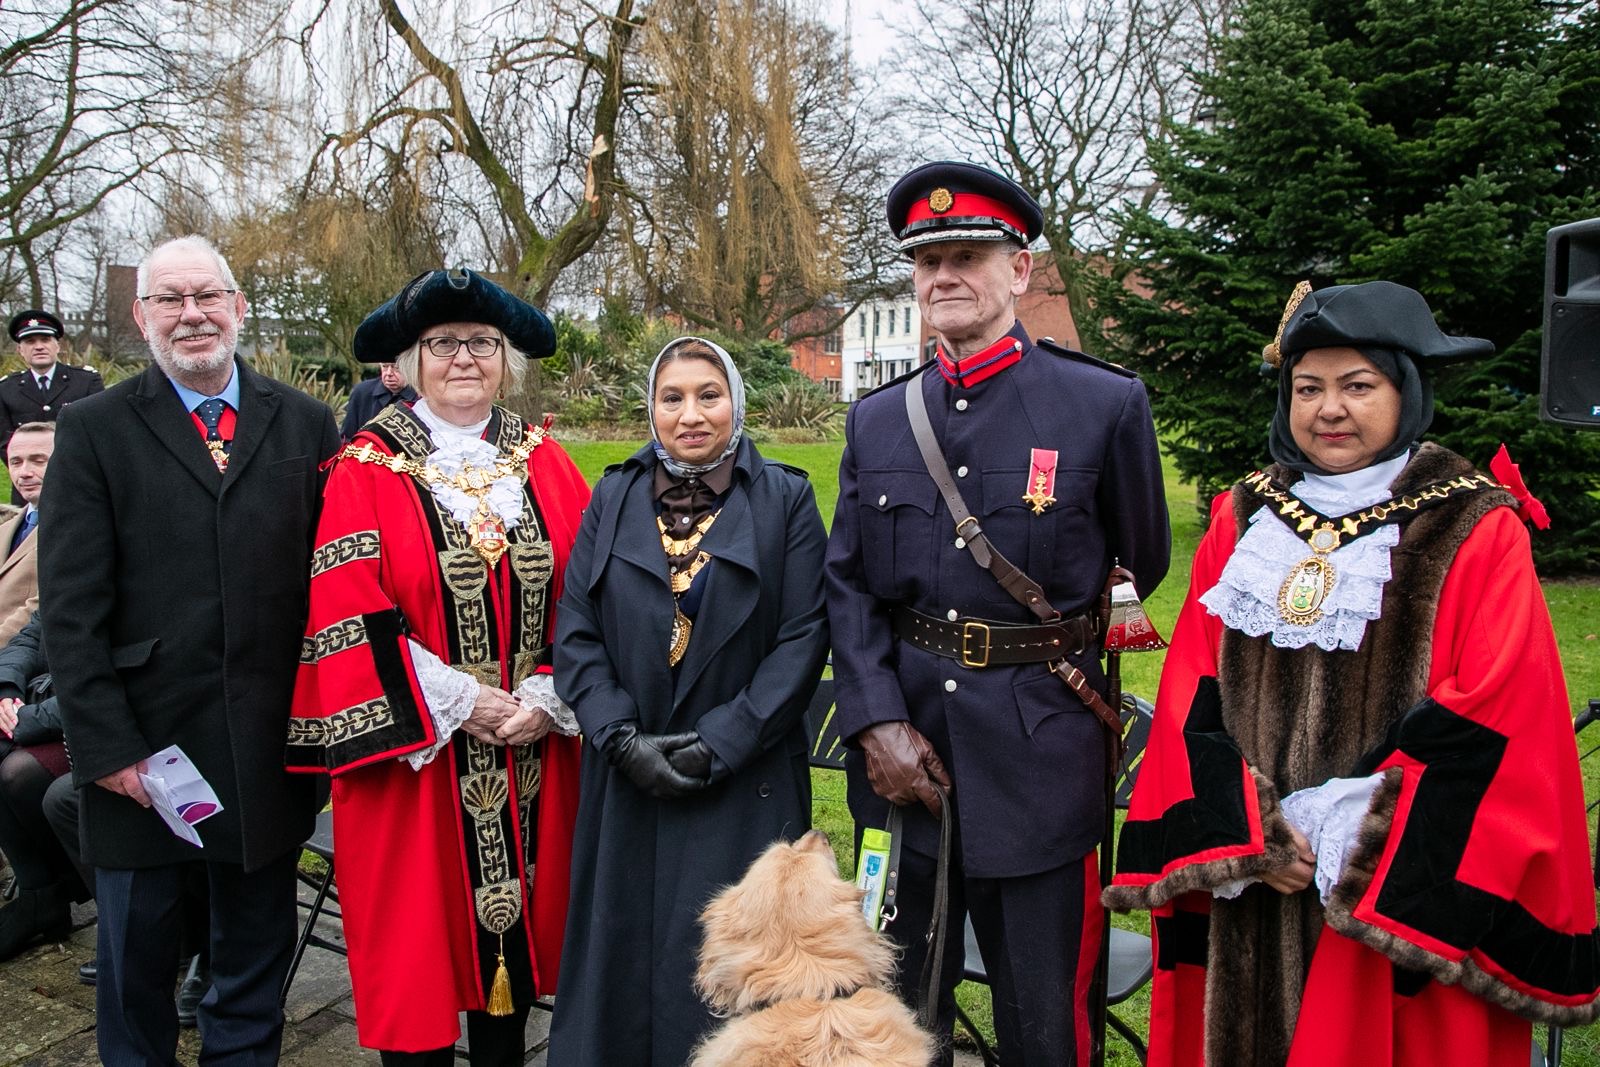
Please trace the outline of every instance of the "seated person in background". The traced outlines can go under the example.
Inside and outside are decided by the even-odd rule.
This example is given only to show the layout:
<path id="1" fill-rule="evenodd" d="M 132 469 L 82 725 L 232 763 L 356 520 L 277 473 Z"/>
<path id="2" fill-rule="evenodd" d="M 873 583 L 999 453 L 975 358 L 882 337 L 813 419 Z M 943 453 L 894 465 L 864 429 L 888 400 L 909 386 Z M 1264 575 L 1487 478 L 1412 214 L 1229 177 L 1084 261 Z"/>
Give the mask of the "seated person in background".
<path id="1" fill-rule="evenodd" d="M 379 362 L 380 374 L 375 378 L 365 379 L 355 385 L 350 396 L 341 428 L 341 437 L 348 442 L 369 421 L 390 405 L 399 402 L 412 405 L 418 397 L 395 362 Z"/>
<path id="2" fill-rule="evenodd" d="M 7 446 L 7 466 L 18 496 L 25 506 L 22 511 L 0 525 L 0 597 L 0 644 L 10 641 L 24 626 L 38 607 L 38 588 L 36 554 L 37 506 L 42 490 L 44 475 L 54 448 L 54 423 L 30 422 L 17 427 Z"/>
<path id="3" fill-rule="evenodd" d="M 0 960 L 11 958 L 37 939 L 60 940 L 70 934 L 70 902 L 88 900 L 89 893 L 42 813 L 42 802 L 48 786 L 69 769 L 56 702 L 51 692 L 37 613 L 0 652 L 0 775 L 0 846 L 11 861 L 17 880 L 17 897 L 0 911 Z"/>

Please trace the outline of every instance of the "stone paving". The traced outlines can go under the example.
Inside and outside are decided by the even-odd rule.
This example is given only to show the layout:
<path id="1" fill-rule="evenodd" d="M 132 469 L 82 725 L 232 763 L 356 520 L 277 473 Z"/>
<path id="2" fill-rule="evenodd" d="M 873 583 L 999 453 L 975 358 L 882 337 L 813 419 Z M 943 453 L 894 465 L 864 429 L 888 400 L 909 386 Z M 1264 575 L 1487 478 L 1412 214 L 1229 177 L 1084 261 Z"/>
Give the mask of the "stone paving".
<path id="1" fill-rule="evenodd" d="M 0 1067 L 91 1067 L 98 1063 L 94 1034 L 94 989 L 77 982 L 77 967 L 94 956 L 95 932 L 93 904 L 74 908 L 74 931 L 66 943 L 39 945 L 0 967 Z M 379 1064 L 378 1054 L 361 1048 L 357 1042 L 348 974 L 343 956 L 310 946 L 297 973 L 286 1007 L 287 1020 L 281 1063 L 287 1067 L 323 1067 L 346 1064 Z M 544 1066 L 549 1015 L 536 1010 L 530 1014 L 526 1064 Z M 195 1064 L 199 1051 L 198 1030 L 180 1030 L 179 1063 Z M 338 921 L 324 916 L 318 923 L 318 932 L 329 940 L 342 941 Z M 312 894 L 302 886 L 302 900 L 309 904 Z"/>
<path id="2" fill-rule="evenodd" d="M 0 967 L 0 1067 L 93 1067 L 97 1062 L 94 1034 L 94 989 L 77 983 L 77 966 L 94 957 L 95 915 L 92 903 L 74 908 L 74 931 L 66 942 L 36 946 Z M 326 1067 L 347 1064 L 379 1064 L 379 1055 L 357 1044 L 348 974 L 343 956 L 311 946 L 307 951 L 292 986 L 286 1009 L 287 1022 L 281 1062 L 286 1067 Z M 526 1064 L 545 1067 L 549 1014 L 536 1010 L 530 1013 Z M 199 1051 L 198 1030 L 181 1031 L 178 1057 L 180 1064 L 194 1065 Z M 318 934 L 342 942 L 338 921 L 326 916 L 319 921 Z M 981 1067 L 978 1057 L 957 1051 L 956 1067 Z M 301 899 L 309 905 L 312 893 L 302 886 Z"/>

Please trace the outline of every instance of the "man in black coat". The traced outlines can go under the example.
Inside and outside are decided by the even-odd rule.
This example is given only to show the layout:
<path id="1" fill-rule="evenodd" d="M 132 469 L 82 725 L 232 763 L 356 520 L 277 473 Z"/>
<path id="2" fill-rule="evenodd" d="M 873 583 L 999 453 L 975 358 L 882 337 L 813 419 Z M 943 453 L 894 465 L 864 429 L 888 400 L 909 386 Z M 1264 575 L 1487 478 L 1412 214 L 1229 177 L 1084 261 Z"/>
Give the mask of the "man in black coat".
<path id="1" fill-rule="evenodd" d="M 99 374 L 92 369 L 72 367 L 58 361 L 64 327 L 57 317 L 39 309 L 28 309 L 10 319 L 9 331 L 26 368 L 0 379 L 0 454 L 4 451 L 11 435 L 17 427 L 30 422 L 53 422 L 66 404 L 101 391 L 104 387 Z M 15 491 L 11 502 L 22 503 Z"/>
<path id="2" fill-rule="evenodd" d="M 1016 300 L 1026 290 L 1043 214 L 1030 196 L 1007 178 L 968 163 L 939 163 L 917 168 L 895 185 L 888 202 L 889 223 L 911 261 L 919 308 L 939 341 L 935 360 L 860 400 L 850 413 L 825 573 L 833 643 L 839 731 L 852 747 L 846 761 L 850 808 L 859 826 L 884 827 L 890 803 L 905 805 L 897 916 L 887 930 L 906 950 L 898 972 L 904 997 L 914 990 L 925 959 L 942 807 L 932 783 L 948 788 L 954 822 L 948 924 L 939 1008 L 943 1063 L 948 1064 L 954 988 L 962 971 L 962 914 L 970 913 L 990 979 L 1001 1057 L 1021 1067 L 1086 1063 L 1090 1039 L 1088 987 L 1103 929 L 1093 853 L 1105 827 L 1105 729 L 1096 713 L 1047 666 L 1064 657 L 1104 697 L 1096 604 L 1114 562 L 1133 571 L 1141 594 L 1155 588 L 1168 568 L 1169 536 L 1159 456 L 1145 392 L 1134 375 L 1053 343 L 1033 343 L 1016 319 Z M 907 414 L 908 390 L 917 390 L 953 483 L 993 547 L 1037 584 L 1061 618 L 1046 626 L 976 560 L 921 455 Z"/>
<path id="3" fill-rule="evenodd" d="M 95 873 L 99 913 L 97 1029 L 101 1058 L 108 1063 L 172 1063 L 178 1031 L 171 979 L 177 964 L 180 889 L 186 860 L 204 860 L 210 885 L 212 989 L 200 1007 L 203 1063 L 275 1064 L 283 1031 L 278 999 L 296 932 L 294 872 L 299 845 L 313 829 L 313 784 L 283 773 L 283 745 L 307 605 L 308 574 L 321 482 L 319 466 L 339 444 L 330 410 L 310 397 L 249 370 L 233 353 L 246 303 L 221 255 L 194 236 L 156 247 L 139 269 L 134 314 L 155 359 L 149 370 L 64 412 L 44 505 L 40 578 L 43 622 L 76 783 L 82 790 L 81 845 Z M 218 794 L 222 810 L 195 826 L 204 843 L 200 850 L 175 836 L 152 808 L 140 776 L 151 754 L 178 745 Z"/>
<path id="4" fill-rule="evenodd" d="M 343 439 L 349 442 L 367 422 L 393 403 L 413 404 L 418 396 L 394 362 L 380 362 L 378 377 L 363 380 L 355 385 L 349 398 L 340 431 Z"/>

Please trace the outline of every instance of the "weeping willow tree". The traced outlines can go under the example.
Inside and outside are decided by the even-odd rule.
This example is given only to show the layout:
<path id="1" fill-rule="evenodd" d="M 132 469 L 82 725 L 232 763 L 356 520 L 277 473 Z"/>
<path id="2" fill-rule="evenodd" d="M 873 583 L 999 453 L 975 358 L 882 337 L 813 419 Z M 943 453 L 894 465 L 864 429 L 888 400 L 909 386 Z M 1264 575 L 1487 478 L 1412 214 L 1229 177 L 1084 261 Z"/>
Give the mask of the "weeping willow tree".
<path id="1" fill-rule="evenodd" d="M 588 254 L 607 232 L 618 182 L 615 167 L 627 95 L 647 91 L 626 78 L 633 41 L 643 19 L 634 0 L 610 0 L 599 6 L 580 0 L 507 0 L 489 10 L 480 5 L 431 5 L 399 0 L 355 0 L 343 4 L 283 5 L 281 37 L 297 42 L 305 64 L 295 75 L 317 137 L 307 183 L 357 184 L 348 173 L 383 176 L 395 158 L 412 165 L 419 185 L 460 222 L 454 254 L 543 305 L 563 272 Z"/>
<path id="2" fill-rule="evenodd" d="M 652 8 L 641 52 L 655 86 L 632 157 L 623 160 L 631 194 L 621 207 L 631 257 L 644 282 L 647 304 L 730 336 L 789 338 L 832 328 L 829 317 L 801 316 L 819 305 L 849 305 L 876 287 L 880 270 L 889 260 L 880 218 L 884 166 L 865 136 L 872 126 L 862 98 L 851 89 L 839 41 L 830 29 L 786 6 L 753 0 L 690 0 Z"/>
<path id="3" fill-rule="evenodd" d="M 320 191 L 287 190 L 272 211 L 243 216 L 219 238 L 232 267 L 255 302 L 258 314 L 275 315 L 289 325 L 320 335 L 327 349 L 345 359 L 354 378 L 360 375 L 351 355 L 354 331 L 364 317 L 420 271 L 444 263 L 453 238 L 443 203 L 428 193 L 438 158 L 427 154 L 418 159 L 392 154 L 367 183 L 353 187 L 349 173 Z"/>

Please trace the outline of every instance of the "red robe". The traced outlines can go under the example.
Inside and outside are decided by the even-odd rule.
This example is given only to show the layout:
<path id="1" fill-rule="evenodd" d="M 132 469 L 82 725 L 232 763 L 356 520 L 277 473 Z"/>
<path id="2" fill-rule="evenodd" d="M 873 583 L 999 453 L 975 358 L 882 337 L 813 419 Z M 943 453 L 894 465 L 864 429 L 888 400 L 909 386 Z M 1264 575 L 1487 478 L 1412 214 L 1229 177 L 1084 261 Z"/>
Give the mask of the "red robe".
<path id="1" fill-rule="evenodd" d="M 1584 802 L 1567 697 L 1551 625 L 1531 560 L 1526 531 L 1510 507 L 1492 506 L 1472 525 L 1443 575 L 1426 655 L 1424 691 L 1399 694 L 1388 738 L 1363 765 L 1316 777 L 1387 772 L 1351 856 L 1314 940 L 1286 1055 L 1289 1067 L 1447 1063 L 1455 1067 L 1522 1067 L 1529 1059 L 1531 1018 L 1570 1025 L 1594 1019 L 1600 983 Z M 1284 835 L 1276 796 L 1314 782 L 1273 783 L 1259 772 L 1271 753 L 1245 754 L 1225 729 L 1229 685 L 1218 686 L 1224 627 L 1197 599 L 1216 584 L 1239 535 L 1238 515 L 1226 492 L 1215 503 L 1163 672 L 1154 722 L 1133 796 L 1108 905 L 1152 908 L 1157 967 L 1152 994 L 1149 1063 L 1154 1067 L 1199 1067 L 1205 1060 L 1212 886 L 1271 867 Z M 1274 994 L 1273 975 L 1254 989 L 1210 989 L 1212 1011 L 1250 1010 L 1249 1001 Z M 1391 580 L 1385 590 L 1383 613 L 1403 617 L 1405 598 L 1427 595 Z M 1437 548 L 1407 530 L 1395 552 L 1424 556 Z M 1311 650 L 1292 662 L 1304 673 L 1311 657 L 1352 656 Z"/>
<path id="2" fill-rule="evenodd" d="M 447 663 L 510 691 L 532 671 L 546 671 L 562 577 L 589 488 L 559 444 L 545 438 L 529 453 L 521 523 L 508 532 L 509 548 L 491 571 L 468 545 L 465 533 L 415 477 L 345 455 L 329 475 L 313 564 L 308 627 L 290 724 L 289 769 L 332 774 L 337 874 L 360 1039 L 367 1047 L 413 1052 L 451 1045 L 459 1036 L 458 1011 L 484 1009 L 503 952 L 516 1006 L 555 992 L 568 897 L 571 844 L 578 789 L 579 740 L 552 733 L 533 746 L 498 747 L 480 743 L 461 730 L 418 772 L 398 757 L 434 746 L 436 734 L 411 662 L 411 638 Z M 351 446 L 423 459 L 433 449 L 423 424 L 405 405 L 395 405 L 359 434 Z M 536 431 L 497 409 L 485 435 L 503 455 Z"/>

